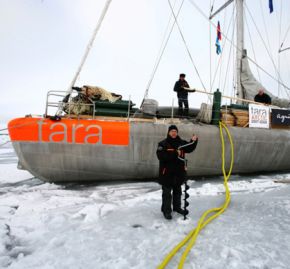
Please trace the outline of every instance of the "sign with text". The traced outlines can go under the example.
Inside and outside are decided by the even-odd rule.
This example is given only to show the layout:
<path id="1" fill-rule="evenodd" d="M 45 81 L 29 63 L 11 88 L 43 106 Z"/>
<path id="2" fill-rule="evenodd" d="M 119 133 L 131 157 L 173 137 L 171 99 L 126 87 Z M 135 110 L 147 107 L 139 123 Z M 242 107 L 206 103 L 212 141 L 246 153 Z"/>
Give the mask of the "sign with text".
<path id="1" fill-rule="evenodd" d="M 250 104 L 249 107 L 249 127 L 262 128 L 269 128 L 269 107 L 261 105 Z"/>
<path id="2" fill-rule="evenodd" d="M 280 125 L 289 126 L 290 124 L 290 110 L 276 109 L 272 109 L 272 118 L 271 116 L 272 124 L 275 125 Z"/>
<path id="3" fill-rule="evenodd" d="M 54 143 L 89 144 L 93 144 L 117 146 L 128 146 L 130 137 L 130 127 L 128 121 L 91 120 L 79 119 L 62 119 L 59 121 L 55 121 L 45 118 L 18 118 L 9 122 L 8 127 L 11 141 L 28 141 L 26 142 Z"/>

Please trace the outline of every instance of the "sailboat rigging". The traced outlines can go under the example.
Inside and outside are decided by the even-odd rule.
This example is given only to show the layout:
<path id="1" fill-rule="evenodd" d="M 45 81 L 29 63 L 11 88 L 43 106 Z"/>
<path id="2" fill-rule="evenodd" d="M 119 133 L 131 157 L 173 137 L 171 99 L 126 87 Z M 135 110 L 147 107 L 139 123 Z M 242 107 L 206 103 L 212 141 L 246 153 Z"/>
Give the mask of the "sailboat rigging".
<path id="1" fill-rule="evenodd" d="M 80 87 L 74 86 L 91 48 L 96 35 L 109 8 L 111 1 L 107 1 L 97 25 L 69 89 L 63 92 L 49 91 L 47 97 L 45 117 L 25 117 L 12 120 L 9 124 L 9 133 L 15 150 L 19 158 L 19 168 L 27 170 L 35 176 L 45 181 L 58 182 L 112 180 L 155 180 L 158 175 L 158 164 L 155 151 L 157 143 L 165 134 L 169 124 L 176 123 L 183 137 L 191 136 L 193 130 L 200 138 L 200 144 L 195 154 L 189 157 L 188 164 L 188 173 L 189 177 L 220 175 L 221 162 L 220 157 L 219 130 L 216 124 L 225 118 L 231 117 L 233 122 L 229 128 L 235 145 L 235 150 L 238 154 L 233 167 L 233 173 L 244 173 L 282 171 L 290 170 L 290 165 L 287 158 L 290 153 L 290 130 L 288 125 L 278 126 L 273 123 L 270 128 L 249 128 L 249 113 L 254 111 L 247 107 L 248 103 L 253 103 L 253 95 L 261 88 L 266 88 L 256 80 L 250 70 L 248 61 L 253 63 L 264 72 L 269 73 L 247 55 L 244 45 L 244 8 L 245 4 L 243 0 L 230 0 L 210 16 L 211 19 L 232 3 L 235 3 L 236 19 L 236 43 L 221 30 L 222 37 L 236 50 L 235 73 L 235 83 L 236 97 L 228 97 L 232 101 L 223 108 L 220 98 L 222 92 L 218 91 L 214 93 L 207 90 L 182 31 L 178 20 L 183 1 L 176 12 L 170 1 L 168 1 L 171 13 L 174 20 L 164 44 L 156 61 L 152 74 L 148 83 L 140 109 L 134 107 L 132 100 L 122 100 L 119 94 L 112 93 L 100 87 L 94 87 L 87 85 Z M 203 107 L 208 111 L 191 110 L 190 118 L 183 118 L 177 114 L 177 108 L 171 107 L 160 107 L 157 101 L 149 98 L 149 89 L 166 47 L 174 26 L 176 26 L 202 88 L 196 90 L 210 96 L 214 95 L 214 100 Z M 289 100 L 276 98 L 273 94 L 272 98 L 275 106 L 289 107 Z M 204 18 L 209 19 L 206 15 L 193 0 L 188 0 Z M 48 110 L 52 108 L 58 108 L 56 122 Z M 262 105 L 254 112 L 262 113 L 270 108 Z M 268 74 L 285 88 L 289 89 L 280 79 Z M 61 101 L 51 101 L 56 97 L 60 97 Z M 213 119 L 202 119 L 205 114 Z M 215 23 L 210 20 L 210 24 L 216 29 Z M 290 112 L 284 109 L 279 115 Z M 230 164 L 228 159 L 225 164 Z"/>

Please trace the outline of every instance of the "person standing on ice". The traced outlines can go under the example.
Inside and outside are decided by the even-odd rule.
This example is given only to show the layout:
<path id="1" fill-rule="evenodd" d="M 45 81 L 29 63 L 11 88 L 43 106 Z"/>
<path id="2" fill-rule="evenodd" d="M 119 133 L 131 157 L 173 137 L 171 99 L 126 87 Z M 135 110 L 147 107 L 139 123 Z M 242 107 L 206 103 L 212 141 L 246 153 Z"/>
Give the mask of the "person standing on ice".
<path id="1" fill-rule="evenodd" d="M 186 180 L 186 166 L 184 161 L 185 153 L 190 153 L 196 148 L 198 141 L 197 135 L 193 135 L 190 142 L 181 139 L 178 135 L 178 128 L 174 125 L 170 125 L 168 129 L 167 138 L 159 142 L 156 154 L 159 160 L 159 182 L 162 186 L 162 204 L 161 209 L 166 219 L 173 219 L 171 214 L 172 210 L 171 204 L 173 204 L 173 210 L 179 213 L 184 215 L 184 211 L 181 207 L 181 197 L 182 193 L 181 186 Z"/>

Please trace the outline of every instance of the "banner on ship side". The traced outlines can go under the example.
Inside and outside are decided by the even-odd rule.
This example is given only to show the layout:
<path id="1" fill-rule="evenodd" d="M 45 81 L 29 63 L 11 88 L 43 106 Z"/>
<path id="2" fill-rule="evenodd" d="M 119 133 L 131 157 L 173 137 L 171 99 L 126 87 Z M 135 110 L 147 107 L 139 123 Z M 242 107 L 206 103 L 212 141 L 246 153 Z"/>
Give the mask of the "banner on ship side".
<path id="1" fill-rule="evenodd" d="M 278 125 L 289 126 L 290 124 L 290 110 L 276 109 L 272 109 L 272 114 L 271 121 L 273 125 Z"/>
<path id="2" fill-rule="evenodd" d="M 249 127 L 262 128 L 269 128 L 270 124 L 270 119 L 269 114 L 270 112 L 269 107 L 261 105 L 251 104 L 249 104 Z"/>

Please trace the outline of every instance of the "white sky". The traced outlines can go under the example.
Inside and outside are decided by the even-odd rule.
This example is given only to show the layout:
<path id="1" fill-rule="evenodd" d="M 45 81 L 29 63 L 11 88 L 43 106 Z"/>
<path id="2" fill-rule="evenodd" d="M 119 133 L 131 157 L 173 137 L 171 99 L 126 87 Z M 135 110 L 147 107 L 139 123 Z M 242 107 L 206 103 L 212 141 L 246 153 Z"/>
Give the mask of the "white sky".
<path id="1" fill-rule="evenodd" d="M 74 76 L 105 2 L 104 0 L 0 0 L 0 77 L 1 87 L 0 110 L 0 121 L 29 114 L 44 114 L 46 95 L 48 90 L 66 90 Z M 139 106 L 151 75 L 158 51 L 160 47 L 171 11 L 167 1 L 145 0 L 121 0 L 113 1 L 87 61 L 75 86 L 90 85 L 97 85 L 123 95 L 123 99 L 128 99 L 128 95 Z M 216 30 L 212 27 L 211 36 L 211 44 L 209 38 L 209 24 L 198 12 L 190 2 L 194 1 L 207 14 L 209 14 L 210 1 L 185 0 L 179 19 L 180 25 L 191 53 L 204 83 L 209 90 L 210 84 L 210 68 L 209 51 L 212 50 L 212 71 L 214 75 L 219 58 L 215 53 Z M 187 79 L 191 87 L 201 88 L 200 82 L 195 72 L 176 27 L 175 28 L 149 91 L 149 97 L 158 100 L 160 105 L 170 105 L 175 94 L 172 89 L 179 73 L 183 72 L 187 74 Z M 270 45 L 270 50 L 277 66 L 279 45 L 284 37 L 290 24 L 290 1 L 280 0 L 274 1 L 274 13 L 269 14 L 268 0 L 249 1 L 245 2 L 254 17 L 264 39 L 268 44 L 262 13 L 264 14 Z M 246 15 L 249 26 L 257 60 L 266 70 L 275 76 L 274 68 L 247 10 Z M 221 88 L 225 94 L 233 94 L 233 61 L 231 56 L 229 70 L 227 75 L 227 56 L 223 55 L 222 69 L 218 72 L 213 88 Z M 220 20 L 222 31 L 226 32 L 229 26 L 229 37 L 231 37 L 233 24 L 230 20 L 233 9 L 232 4 L 212 21 L 215 23 Z M 280 64 L 281 78 L 286 85 L 290 85 L 289 50 L 280 55 Z M 274 94 L 278 92 L 278 85 L 260 70 L 262 84 Z M 190 107 L 199 107 L 201 102 L 206 102 L 207 98 L 200 94 L 191 94 L 190 99 Z M 249 56 L 254 58 L 247 28 L 245 28 L 245 41 Z M 214 11 L 226 1 L 215 0 Z M 290 32 L 284 43 L 284 47 L 290 47 Z M 230 47 L 228 42 L 223 53 L 228 54 Z M 254 74 L 258 78 L 256 67 L 251 66 Z M 284 90 L 280 87 L 280 95 L 285 96 Z M 279 38 L 280 28 L 279 24 L 281 13 L 281 33 Z M 176 6 L 180 5 L 181 1 L 177 0 Z M 225 45 L 225 38 L 221 43 Z"/>

